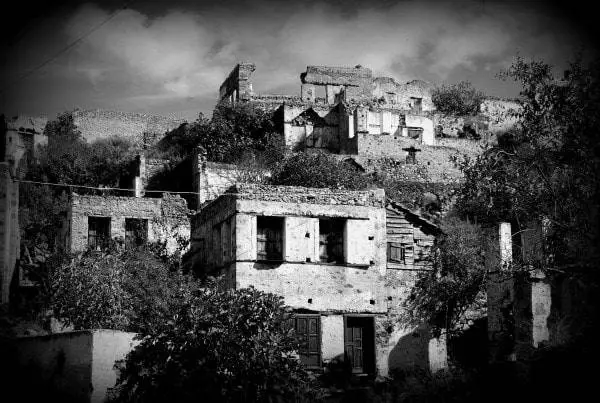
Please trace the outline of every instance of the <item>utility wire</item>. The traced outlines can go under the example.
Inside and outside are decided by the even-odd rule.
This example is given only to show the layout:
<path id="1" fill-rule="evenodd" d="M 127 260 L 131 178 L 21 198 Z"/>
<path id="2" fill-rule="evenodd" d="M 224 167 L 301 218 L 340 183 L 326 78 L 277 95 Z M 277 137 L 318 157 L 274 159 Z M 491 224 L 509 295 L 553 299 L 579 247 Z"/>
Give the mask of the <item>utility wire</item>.
<path id="1" fill-rule="evenodd" d="M 38 181 L 20 180 L 14 180 L 14 182 L 54 186 L 62 187 L 75 188 L 80 188 L 96 190 L 107 191 L 125 191 L 134 192 L 136 189 L 115 188 L 109 187 L 95 187 L 89 186 L 68 184 L 58 183 L 42 182 Z M 149 193 L 149 192 L 158 193 L 163 193 L 186 194 L 193 194 L 197 196 L 198 192 L 181 191 L 153 190 L 142 190 L 142 192 Z"/>
<path id="2" fill-rule="evenodd" d="M 103 26 L 127 8 L 127 7 L 136 0 L 129 0 L 124 3 L 122 7 L 112 13 L 104 20 L 63 48 L 53 56 L 26 72 L 4 87 L 0 90 L 0 94 L 3 94 L 7 89 L 21 81 L 60 57 L 63 54 L 67 52 L 78 44 L 94 32 Z"/>
<path id="3" fill-rule="evenodd" d="M 121 191 L 134 192 L 136 189 L 132 189 L 105 187 L 97 187 L 81 185 L 35 181 L 14 179 L 13 182 L 62 187 L 73 188 L 79 188 L 103 191 Z M 225 191 L 230 187 L 228 186 L 209 185 L 202 188 L 204 188 L 219 192 L 222 195 L 246 196 L 251 195 L 273 195 L 273 192 L 255 192 L 249 193 L 229 192 Z M 143 193 L 157 193 L 180 194 L 185 194 L 198 195 L 200 192 L 186 191 L 153 190 L 145 190 L 144 188 Z M 357 191 L 360 192 L 368 192 L 368 190 Z M 342 189 L 331 189 L 334 190 L 344 190 Z"/>

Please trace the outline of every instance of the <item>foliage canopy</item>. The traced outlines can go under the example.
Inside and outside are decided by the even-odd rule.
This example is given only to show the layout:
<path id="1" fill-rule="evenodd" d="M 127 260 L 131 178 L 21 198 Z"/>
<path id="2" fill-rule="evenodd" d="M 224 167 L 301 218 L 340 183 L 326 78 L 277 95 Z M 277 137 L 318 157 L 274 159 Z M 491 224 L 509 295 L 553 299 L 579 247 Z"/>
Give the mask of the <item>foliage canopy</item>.
<path id="1" fill-rule="evenodd" d="M 439 87 L 434 88 L 431 95 L 433 103 L 438 111 L 447 114 L 451 114 L 459 116 L 474 115 L 479 112 L 481 103 L 484 99 L 485 95 L 480 91 L 474 88 L 469 81 L 461 81 L 455 84 L 445 84 Z"/>
<path id="2" fill-rule="evenodd" d="M 312 401 L 317 397 L 312 385 L 313 379 L 303 368 L 295 356 L 299 345 L 288 322 L 289 315 L 283 304 L 283 298 L 251 288 L 220 291 L 215 285 L 195 290 L 185 295 L 185 300 L 162 329 L 146 333 L 140 344 L 127 357 L 122 368 L 115 393 L 115 402 L 161 402 L 165 401 L 190 402 L 194 401 L 221 402 Z"/>
<path id="3" fill-rule="evenodd" d="M 562 79 L 556 79 L 550 66 L 542 62 L 528 62 L 518 59 L 502 77 L 515 80 L 522 85 L 518 126 L 499 140 L 499 144 L 474 159 L 465 159 L 462 164 L 465 182 L 458 195 L 457 205 L 462 214 L 477 218 L 481 222 L 495 223 L 505 221 L 516 223 L 522 229 L 534 222 L 550 222 L 546 238 L 546 253 L 552 255 L 550 264 L 556 268 L 580 267 L 596 267 L 599 258 L 600 232 L 600 98 L 599 61 L 585 67 L 580 60 L 575 60 Z"/>
<path id="4" fill-rule="evenodd" d="M 288 156 L 276 166 L 271 178 L 270 183 L 276 185 L 299 186 L 324 188 L 358 190 L 367 188 L 369 182 L 365 175 L 358 169 L 346 162 L 337 160 L 333 157 L 327 154 L 321 153 L 310 153 L 298 152 Z"/>

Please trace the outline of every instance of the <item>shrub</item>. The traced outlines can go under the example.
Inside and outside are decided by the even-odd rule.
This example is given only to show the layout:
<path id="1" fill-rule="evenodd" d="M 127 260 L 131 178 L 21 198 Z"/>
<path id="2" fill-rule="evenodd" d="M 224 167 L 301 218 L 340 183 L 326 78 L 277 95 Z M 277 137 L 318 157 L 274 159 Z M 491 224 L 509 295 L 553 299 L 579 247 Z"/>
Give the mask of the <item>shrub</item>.
<path id="1" fill-rule="evenodd" d="M 365 189 L 368 185 L 368 181 L 361 171 L 344 162 L 339 161 L 327 154 L 321 153 L 310 154 L 302 152 L 298 152 L 289 156 L 280 164 L 275 169 L 271 178 L 271 184 L 277 185 L 298 186 L 322 188 L 343 189 L 356 190 Z"/>
<path id="2" fill-rule="evenodd" d="M 65 325 L 80 329 L 104 328 L 137 332 L 148 332 L 162 328 L 185 293 L 197 287 L 196 281 L 173 268 L 154 251 L 146 250 L 123 251 L 114 249 L 107 252 L 99 252 L 89 251 L 71 258 L 66 258 L 53 269 L 50 275 L 50 306 L 56 318 L 62 321 Z"/>
<path id="3" fill-rule="evenodd" d="M 462 81 L 456 84 L 444 85 L 434 88 L 432 92 L 432 101 L 439 112 L 460 116 L 470 115 L 474 115 L 479 112 L 481 103 L 484 98 L 484 94 L 474 88 L 470 82 L 466 81 Z"/>
<path id="4" fill-rule="evenodd" d="M 187 295 L 187 299 L 161 330 L 149 332 L 121 365 L 121 372 L 114 394 L 114 400 L 120 402 L 162 402 L 166 401 L 189 402 L 195 401 L 222 402 L 313 401 L 318 397 L 310 376 L 301 366 L 296 356 L 298 345 L 288 322 L 288 313 L 283 305 L 283 298 L 251 288 L 221 291 L 214 286 L 197 290 Z"/>

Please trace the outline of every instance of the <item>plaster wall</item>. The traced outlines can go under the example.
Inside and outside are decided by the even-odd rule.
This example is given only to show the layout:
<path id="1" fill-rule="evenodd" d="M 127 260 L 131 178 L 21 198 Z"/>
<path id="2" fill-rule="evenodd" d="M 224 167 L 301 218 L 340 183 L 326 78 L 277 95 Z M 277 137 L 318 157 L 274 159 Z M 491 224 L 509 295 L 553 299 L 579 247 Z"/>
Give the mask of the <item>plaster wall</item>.
<path id="1" fill-rule="evenodd" d="M 86 331 L 66 332 L 47 336 L 25 337 L 15 340 L 18 348 L 17 357 L 17 364 L 20 368 L 37 374 L 43 385 L 32 385 L 32 387 L 48 387 L 59 396 L 74 402 L 101 403 L 105 401 L 108 389 L 114 387 L 117 379 L 117 374 L 114 365 L 116 361 L 124 358 L 139 342 L 132 340 L 136 334 L 110 330 L 84 330 Z"/>
<path id="2" fill-rule="evenodd" d="M 113 388 L 116 384 L 118 376 L 118 371 L 113 367 L 116 361 L 124 359 L 129 352 L 139 344 L 139 340 L 133 340 L 136 334 L 132 333 L 112 330 L 94 330 L 93 335 L 91 373 L 92 379 L 91 403 L 100 403 L 104 402 L 109 388 Z"/>

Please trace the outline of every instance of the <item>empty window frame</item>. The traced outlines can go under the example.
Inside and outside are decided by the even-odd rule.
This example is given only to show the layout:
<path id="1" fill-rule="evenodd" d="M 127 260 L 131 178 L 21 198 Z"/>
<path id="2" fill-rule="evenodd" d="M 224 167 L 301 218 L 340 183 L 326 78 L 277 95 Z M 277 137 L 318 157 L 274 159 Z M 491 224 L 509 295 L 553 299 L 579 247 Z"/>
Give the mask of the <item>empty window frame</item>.
<path id="1" fill-rule="evenodd" d="M 421 114 L 422 112 L 422 98 L 415 97 L 411 97 L 410 100 L 411 114 Z"/>
<path id="2" fill-rule="evenodd" d="M 125 218 L 125 247 L 131 249 L 136 248 L 142 246 L 146 244 L 148 239 L 148 219 L 132 218 Z"/>
<path id="3" fill-rule="evenodd" d="M 279 217 L 257 216 L 257 260 L 266 260 L 279 261 L 283 260 L 283 239 L 284 217 Z"/>
<path id="4" fill-rule="evenodd" d="M 401 243 L 392 242 L 388 242 L 387 247 L 387 261 L 395 263 L 406 264 L 406 245 Z"/>
<path id="5" fill-rule="evenodd" d="M 111 220 L 110 217 L 88 217 L 88 248 L 95 250 L 99 250 L 107 248 L 109 244 L 110 238 L 110 224 Z"/>
<path id="6" fill-rule="evenodd" d="M 307 367 L 312 368 L 321 368 L 321 332 L 320 315 L 296 315 L 290 320 L 299 344 L 299 348 L 298 352 L 301 363 Z"/>
<path id="7" fill-rule="evenodd" d="M 344 237 L 345 219 L 319 219 L 319 256 L 321 262 L 330 263 L 344 263 L 344 244 L 343 246 Z"/>

